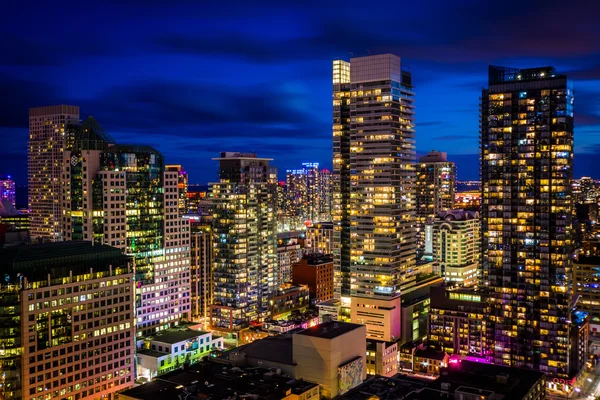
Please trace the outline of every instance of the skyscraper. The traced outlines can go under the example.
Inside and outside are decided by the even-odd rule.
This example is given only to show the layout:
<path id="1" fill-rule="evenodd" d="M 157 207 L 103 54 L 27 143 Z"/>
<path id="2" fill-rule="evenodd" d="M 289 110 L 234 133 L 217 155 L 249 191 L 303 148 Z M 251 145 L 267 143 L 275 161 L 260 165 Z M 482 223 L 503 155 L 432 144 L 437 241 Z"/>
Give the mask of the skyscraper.
<path id="1" fill-rule="evenodd" d="M 178 186 L 178 172 L 165 172 L 162 155 L 156 150 L 147 146 L 116 145 L 114 141 L 93 118 L 88 117 L 74 133 L 71 149 L 64 152 L 63 171 L 63 237 L 67 240 L 82 240 L 114 246 L 135 257 L 137 334 L 141 336 L 167 328 L 190 313 L 189 241 L 189 220 L 181 219 L 178 212 L 179 191 Z"/>
<path id="2" fill-rule="evenodd" d="M 368 338 L 390 341 L 400 337 L 400 295 L 403 288 L 411 286 L 415 280 L 414 272 L 416 243 L 414 215 L 415 202 L 414 195 L 414 169 L 415 153 L 413 119 L 413 94 L 410 73 L 401 70 L 400 57 L 389 54 L 353 58 L 348 62 L 337 60 L 333 62 L 333 130 L 334 152 L 333 159 L 334 201 L 336 289 L 344 304 L 350 294 L 352 321 L 366 324 Z"/>
<path id="3" fill-rule="evenodd" d="M 29 112 L 29 124 L 30 134 L 28 146 L 28 174 L 29 208 L 31 212 L 31 238 L 47 241 L 61 241 L 61 181 L 63 157 L 63 153 L 68 144 L 70 125 L 78 123 L 79 119 L 79 106 L 57 105 L 45 107 L 31 108 Z"/>
<path id="4" fill-rule="evenodd" d="M 571 272 L 573 247 L 572 242 L 573 94 L 568 76 L 558 74 L 550 67 L 523 69 L 489 66 L 489 87 L 481 92 L 481 167 L 482 189 L 483 275 L 483 284 L 489 289 L 493 342 L 491 358 L 495 363 L 538 370 L 559 378 L 573 377 L 579 366 L 571 360 L 571 343 L 573 297 Z"/>
<path id="5" fill-rule="evenodd" d="M 426 155 L 421 157 L 416 165 L 416 206 L 417 234 L 418 252 L 417 257 L 421 257 L 424 253 L 425 235 L 425 225 L 429 222 L 442 211 L 453 209 L 454 201 L 456 175 L 455 164 L 447 161 L 447 154 L 443 152 L 432 151 Z"/>
<path id="6" fill-rule="evenodd" d="M 0 176 L 0 202 L 9 201 L 14 208 L 16 205 L 16 199 L 15 182 L 11 178 L 11 176 Z"/>
<path id="7" fill-rule="evenodd" d="M 276 222 L 276 201 L 277 169 L 269 164 L 270 159 L 257 157 L 256 154 L 245 153 L 223 152 L 220 157 L 214 159 L 220 161 L 219 172 L 220 181 L 211 185 L 214 202 L 213 237 L 213 304 L 211 308 L 211 326 L 219 331 L 232 332 L 245 328 L 252 322 L 259 321 L 268 315 L 270 293 L 276 289 L 277 241 Z"/>
<path id="8" fill-rule="evenodd" d="M 188 176 L 187 172 L 183 169 L 181 165 L 166 165 L 164 170 L 171 172 L 178 172 L 178 187 L 179 197 L 178 202 L 179 214 L 182 215 L 189 213 L 188 204 L 188 200 L 187 196 L 188 190 Z"/>

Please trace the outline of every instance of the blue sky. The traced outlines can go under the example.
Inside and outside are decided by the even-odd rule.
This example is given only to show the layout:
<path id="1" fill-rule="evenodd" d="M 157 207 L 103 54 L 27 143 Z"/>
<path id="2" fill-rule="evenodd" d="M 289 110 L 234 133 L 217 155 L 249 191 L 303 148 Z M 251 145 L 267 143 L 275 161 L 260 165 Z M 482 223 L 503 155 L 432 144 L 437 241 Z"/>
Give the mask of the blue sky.
<path id="1" fill-rule="evenodd" d="M 501 2 L 480 0 L 377 3 L 359 2 L 315 2 L 179 1 L 128 0 L 96 2 L 40 2 L 33 7 L 24 3 L 4 5 L 0 27 L 0 133 L 4 139 L 0 160 L 0 173 L 12 174 L 20 185 L 26 183 L 27 108 L 58 103 L 80 105 L 83 118 L 92 114 L 119 143 L 151 144 L 164 154 L 167 162 L 182 164 L 189 171 L 191 183 L 214 181 L 218 165 L 210 159 L 222 151 L 250 151 L 272 158 L 281 171 L 299 167 L 302 161 L 315 161 L 331 166 L 331 60 L 385 52 L 398 53 L 405 69 L 412 71 L 416 94 L 416 137 L 418 154 L 432 150 L 445 151 L 458 163 L 459 179 L 478 178 L 478 105 L 481 88 L 486 84 L 489 63 L 516 67 L 555 66 L 559 72 L 573 76 L 575 90 L 576 140 L 576 175 L 600 176 L 593 160 L 600 146 L 600 3 L 590 0 L 565 2 L 508 0 Z"/>

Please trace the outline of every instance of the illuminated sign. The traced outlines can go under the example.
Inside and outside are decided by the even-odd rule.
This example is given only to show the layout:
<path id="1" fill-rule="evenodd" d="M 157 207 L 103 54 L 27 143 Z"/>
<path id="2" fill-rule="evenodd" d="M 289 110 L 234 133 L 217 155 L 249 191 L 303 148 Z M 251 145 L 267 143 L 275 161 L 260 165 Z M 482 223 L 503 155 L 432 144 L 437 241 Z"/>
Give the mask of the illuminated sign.
<path id="1" fill-rule="evenodd" d="M 479 295 L 464 293 L 458 293 L 450 292 L 449 294 L 449 298 L 453 300 L 469 301 L 476 302 L 481 302 L 481 296 Z"/>

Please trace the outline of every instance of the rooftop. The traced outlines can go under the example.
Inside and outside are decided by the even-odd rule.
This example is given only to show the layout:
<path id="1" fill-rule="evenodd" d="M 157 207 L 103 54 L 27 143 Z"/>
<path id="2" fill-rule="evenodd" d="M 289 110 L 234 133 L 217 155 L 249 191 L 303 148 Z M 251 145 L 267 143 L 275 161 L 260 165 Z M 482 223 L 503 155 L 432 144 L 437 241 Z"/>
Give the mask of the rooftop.
<path id="1" fill-rule="evenodd" d="M 289 365 L 293 365 L 293 349 L 292 336 L 288 334 L 280 335 L 267 337 L 230 351 L 223 356 L 227 357 L 236 353 L 245 353 L 247 358 L 253 358 Z"/>
<path id="2" fill-rule="evenodd" d="M 334 321 L 329 321 L 331 322 L 326 322 L 297 333 L 299 335 L 323 338 L 324 339 L 332 339 L 345 334 L 359 328 L 364 327 L 364 325 Z"/>
<path id="3" fill-rule="evenodd" d="M 151 337 L 151 341 L 161 342 L 163 343 L 174 344 L 201 336 L 207 334 L 208 332 L 186 329 L 188 330 L 177 330 L 167 331 L 163 333 L 157 333 Z"/>
<path id="4" fill-rule="evenodd" d="M 383 400 L 405 400 L 409 394 L 421 390 L 426 386 L 427 382 L 421 379 L 413 378 L 398 374 L 392 377 L 375 376 L 367 380 L 360 385 L 338 398 L 340 400 L 364 400 L 372 398 L 377 398 Z M 430 399 L 435 397 L 416 397 L 413 399 Z"/>
<path id="5" fill-rule="evenodd" d="M 264 400 L 279 400 L 292 393 L 300 395 L 307 391 L 317 389 L 318 385 L 313 383 L 295 379 L 264 368 L 251 368 L 229 367 L 211 361 L 207 361 L 184 369 L 177 370 L 161 376 L 153 381 L 143 385 L 122 392 L 119 397 L 125 399 L 155 400 L 178 399 L 180 395 L 187 394 L 188 398 L 222 399 L 245 398 L 252 398 Z"/>
<path id="6" fill-rule="evenodd" d="M 429 348 L 425 349 L 417 349 L 414 355 L 415 357 L 431 359 L 438 360 L 442 360 L 448 355 L 444 352 L 438 351 Z"/>

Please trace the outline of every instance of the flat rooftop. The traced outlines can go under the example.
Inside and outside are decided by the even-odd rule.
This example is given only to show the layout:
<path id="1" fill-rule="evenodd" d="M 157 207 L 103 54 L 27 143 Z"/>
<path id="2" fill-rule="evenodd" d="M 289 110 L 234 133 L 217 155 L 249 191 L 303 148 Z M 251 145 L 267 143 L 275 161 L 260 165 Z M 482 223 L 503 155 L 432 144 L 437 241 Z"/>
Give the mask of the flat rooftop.
<path id="1" fill-rule="evenodd" d="M 187 330 L 175 331 L 168 331 L 164 333 L 160 333 L 153 335 L 151 341 L 173 344 L 178 343 L 182 341 L 192 339 L 206 334 L 209 332 L 191 330 Z"/>
<path id="2" fill-rule="evenodd" d="M 359 328 L 364 327 L 364 325 L 334 321 L 329 321 L 296 333 L 298 335 L 302 335 L 306 336 L 317 337 L 325 339 L 332 339 L 352 331 Z"/>

